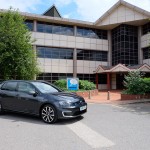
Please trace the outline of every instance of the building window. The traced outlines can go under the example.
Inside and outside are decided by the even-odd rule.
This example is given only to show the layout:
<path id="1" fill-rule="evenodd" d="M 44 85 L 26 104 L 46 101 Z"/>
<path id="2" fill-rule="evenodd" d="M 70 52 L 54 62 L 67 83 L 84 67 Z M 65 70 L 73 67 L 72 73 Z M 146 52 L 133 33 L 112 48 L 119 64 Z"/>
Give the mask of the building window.
<path id="1" fill-rule="evenodd" d="M 57 24 L 47 23 L 41 22 L 37 22 L 37 32 L 41 32 L 55 34 L 66 35 L 73 36 L 74 34 L 74 27 L 73 26 L 65 25 Z"/>
<path id="2" fill-rule="evenodd" d="M 91 82 L 96 83 L 96 75 L 94 74 L 77 74 L 77 78 L 79 78 L 79 80 L 87 80 Z"/>
<path id="3" fill-rule="evenodd" d="M 73 49 L 62 48 L 58 48 L 48 47 L 37 46 L 37 55 L 39 58 L 43 58 L 58 59 L 73 59 Z"/>
<path id="4" fill-rule="evenodd" d="M 142 26 L 142 31 L 143 35 L 148 34 L 150 31 L 150 22 Z"/>
<path id="5" fill-rule="evenodd" d="M 104 51 L 88 50 L 77 50 L 77 60 L 82 60 L 97 61 L 107 61 L 107 58 L 108 52 Z"/>
<path id="6" fill-rule="evenodd" d="M 145 47 L 147 48 L 143 48 L 143 59 L 149 59 L 150 57 L 150 47 Z"/>
<path id="7" fill-rule="evenodd" d="M 105 30 L 93 29 L 89 28 L 77 27 L 77 36 L 89 38 L 103 39 L 107 39 L 107 31 Z"/>
<path id="8" fill-rule="evenodd" d="M 34 27 L 33 23 L 33 20 L 25 20 L 25 24 L 30 31 L 33 31 L 33 25 Z"/>
<path id="9" fill-rule="evenodd" d="M 121 25 L 112 30 L 112 65 L 116 65 L 120 63 L 127 65 L 134 65 L 138 64 L 138 28 L 135 26 L 125 25 Z"/>
<path id="10" fill-rule="evenodd" d="M 44 73 L 40 74 L 37 78 L 37 80 L 44 80 L 48 82 L 53 83 L 58 80 L 61 79 L 65 79 L 73 77 L 73 74 L 61 73 Z"/>

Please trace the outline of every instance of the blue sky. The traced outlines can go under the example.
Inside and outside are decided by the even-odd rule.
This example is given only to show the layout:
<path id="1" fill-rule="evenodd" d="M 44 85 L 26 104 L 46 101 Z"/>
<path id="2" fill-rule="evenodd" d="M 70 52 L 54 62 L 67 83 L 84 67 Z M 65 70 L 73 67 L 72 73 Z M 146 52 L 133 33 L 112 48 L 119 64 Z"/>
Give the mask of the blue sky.
<path id="1" fill-rule="evenodd" d="M 21 11 L 38 14 L 42 14 L 44 12 L 54 4 L 55 4 L 59 11 L 62 16 L 62 17 L 67 18 L 76 19 L 85 21 L 89 21 L 93 22 L 95 21 L 102 15 L 114 4 L 119 0 L 0 0 L 0 8 L 4 9 L 8 9 L 11 5 L 13 8 L 17 8 Z M 147 10 L 148 11 L 150 11 L 150 0 L 124 0 L 126 1 L 137 6 Z"/>

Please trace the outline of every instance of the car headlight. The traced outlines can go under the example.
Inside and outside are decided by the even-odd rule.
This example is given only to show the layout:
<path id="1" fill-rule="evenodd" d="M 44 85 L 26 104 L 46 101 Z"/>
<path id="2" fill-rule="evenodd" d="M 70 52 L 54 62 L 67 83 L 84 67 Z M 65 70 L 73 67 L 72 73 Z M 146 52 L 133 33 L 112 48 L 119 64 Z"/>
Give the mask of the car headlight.
<path id="1" fill-rule="evenodd" d="M 60 101 L 59 103 L 61 107 L 66 108 L 70 107 L 68 108 L 73 107 L 74 107 L 72 102 L 68 101 Z"/>

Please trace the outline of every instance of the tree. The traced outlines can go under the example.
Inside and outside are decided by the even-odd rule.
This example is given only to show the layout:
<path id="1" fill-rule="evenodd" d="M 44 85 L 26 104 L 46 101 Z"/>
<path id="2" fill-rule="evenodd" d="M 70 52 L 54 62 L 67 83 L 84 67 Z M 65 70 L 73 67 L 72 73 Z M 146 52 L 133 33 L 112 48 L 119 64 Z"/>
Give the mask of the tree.
<path id="1" fill-rule="evenodd" d="M 145 92 L 145 85 L 142 78 L 143 75 L 139 72 L 141 71 L 132 71 L 130 72 L 129 73 L 129 74 L 125 76 L 124 85 L 126 87 L 126 91 L 125 89 L 124 93 L 131 94 L 144 94 Z"/>
<path id="2" fill-rule="evenodd" d="M 24 24 L 25 18 L 19 14 L 19 12 L 10 8 L 8 11 L 0 13 L 0 74 L 5 80 L 8 79 L 24 79 L 28 80 L 32 79 L 38 74 L 39 70 L 37 66 L 37 62 L 36 58 L 35 51 L 32 46 L 33 41 L 31 39 L 31 34 L 26 25 Z"/>

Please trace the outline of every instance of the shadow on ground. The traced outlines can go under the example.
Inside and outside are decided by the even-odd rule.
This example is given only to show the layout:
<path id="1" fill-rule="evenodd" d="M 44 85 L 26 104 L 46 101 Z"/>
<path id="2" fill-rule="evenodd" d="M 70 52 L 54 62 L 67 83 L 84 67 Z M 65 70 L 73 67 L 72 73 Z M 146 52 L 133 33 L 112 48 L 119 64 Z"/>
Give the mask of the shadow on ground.
<path id="1" fill-rule="evenodd" d="M 135 102 L 128 104 L 120 104 L 119 106 L 123 108 L 122 111 L 126 111 L 136 113 L 140 115 L 150 114 L 150 102 L 138 102 L 134 103 Z"/>
<path id="2" fill-rule="evenodd" d="M 40 117 L 32 116 L 24 114 L 20 114 L 12 112 L 5 112 L 4 114 L 0 115 L 0 119 L 5 119 L 10 121 L 11 122 L 23 122 L 35 124 L 42 125 L 63 125 L 72 124 L 79 121 L 83 119 L 85 117 L 81 116 L 76 118 L 70 119 L 62 119 L 57 121 L 56 123 L 52 124 L 48 124 L 43 122 Z"/>

